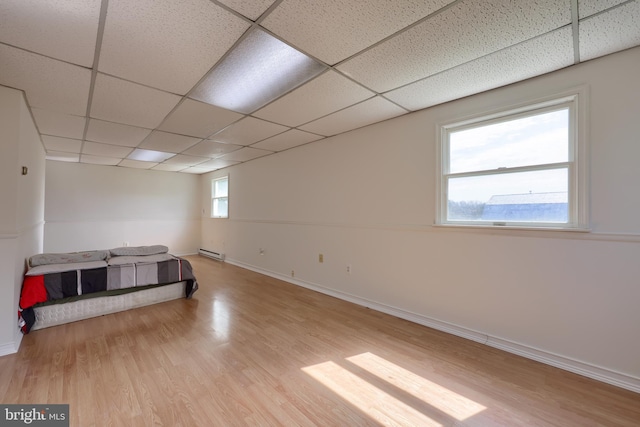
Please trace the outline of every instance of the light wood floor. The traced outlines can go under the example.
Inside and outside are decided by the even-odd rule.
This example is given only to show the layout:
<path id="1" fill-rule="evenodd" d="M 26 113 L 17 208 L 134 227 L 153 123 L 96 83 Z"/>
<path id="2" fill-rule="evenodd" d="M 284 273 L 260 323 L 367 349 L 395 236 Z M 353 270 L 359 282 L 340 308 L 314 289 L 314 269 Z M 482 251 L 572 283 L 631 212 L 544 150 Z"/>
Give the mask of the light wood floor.
<path id="1" fill-rule="evenodd" d="M 412 426 L 640 426 L 640 395 L 367 309 L 223 263 L 196 256 L 190 258 L 201 287 L 192 300 L 179 300 L 38 331 L 25 336 L 18 354 L 0 357 L 0 403 L 70 403 L 71 426 L 236 426 L 375 426 L 379 425 Z"/>

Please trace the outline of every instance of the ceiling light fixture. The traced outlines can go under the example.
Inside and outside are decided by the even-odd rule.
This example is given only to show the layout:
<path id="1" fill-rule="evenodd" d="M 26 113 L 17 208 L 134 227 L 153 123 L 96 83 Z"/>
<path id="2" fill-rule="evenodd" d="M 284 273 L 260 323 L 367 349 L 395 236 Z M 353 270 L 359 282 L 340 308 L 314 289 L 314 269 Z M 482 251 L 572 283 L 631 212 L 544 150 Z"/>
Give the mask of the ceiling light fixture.
<path id="1" fill-rule="evenodd" d="M 255 29 L 230 52 L 195 89 L 189 97 L 226 109 L 246 114 L 252 112 L 316 76 L 326 68 L 324 65 L 296 50 L 262 30 Z"/>
<path id="2" fill-rule="evenodd" d="M 126 158 L 133 160 L 143 161 L 150 162 L 161 162 L 176 155 L 174 153 L 170 153 L 158 151 L 141 149 L 136 149 Z"/>

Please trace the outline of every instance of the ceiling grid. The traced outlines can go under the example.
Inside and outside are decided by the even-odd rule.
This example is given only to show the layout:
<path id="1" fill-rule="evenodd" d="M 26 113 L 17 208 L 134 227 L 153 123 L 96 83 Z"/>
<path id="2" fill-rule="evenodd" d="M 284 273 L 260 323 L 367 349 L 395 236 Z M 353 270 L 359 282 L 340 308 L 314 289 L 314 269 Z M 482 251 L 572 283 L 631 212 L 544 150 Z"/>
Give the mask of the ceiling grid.
<path id="1" fill-rule="evenodd" d="M 49 160 L 63 161 L 200 174 L 260 158 L 412 112 L 550 72 L 608 54 L 640 45 L 640 0 L 396 0 L 314 0 L 133 0 L 3 0 L 0 5 L 0 84 L 24 91 Z"/>

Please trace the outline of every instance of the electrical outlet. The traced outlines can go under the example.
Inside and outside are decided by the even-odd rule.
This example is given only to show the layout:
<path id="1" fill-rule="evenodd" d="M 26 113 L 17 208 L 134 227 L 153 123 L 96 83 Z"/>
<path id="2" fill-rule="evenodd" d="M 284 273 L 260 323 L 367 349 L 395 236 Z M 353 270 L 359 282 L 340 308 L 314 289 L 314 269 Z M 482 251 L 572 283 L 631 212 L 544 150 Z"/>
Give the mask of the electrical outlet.
<path id="1" fill-rule="evenodd" d="M 351 274 L 351 265 L 347 265 L 346 268 L 346 272 L 349 274 Z"/>
<path id="2" fill-rule="evenodd" d="M 321 252 L 319 255 L 319 263 L 323 263 L 324 259 L 323 255 Z"/>
<path id="3" fill-rule="evenodd" d="M 263 248 L 259 248 L 259 255 L 263 256 L 265 254 L 265 250 Z"/>
<path id="4" fill-rule="evenodd" d="M 291 270 L 291 277 L 295 277 L 295 271 L 293 270 Z"/>
<path id="5" fill-rule="evenodd" d="M 123 246 L 126 247 L 130 246 L 129 245 L 129 242 L 125 241 L 124 243 L 123 241 Z"/>

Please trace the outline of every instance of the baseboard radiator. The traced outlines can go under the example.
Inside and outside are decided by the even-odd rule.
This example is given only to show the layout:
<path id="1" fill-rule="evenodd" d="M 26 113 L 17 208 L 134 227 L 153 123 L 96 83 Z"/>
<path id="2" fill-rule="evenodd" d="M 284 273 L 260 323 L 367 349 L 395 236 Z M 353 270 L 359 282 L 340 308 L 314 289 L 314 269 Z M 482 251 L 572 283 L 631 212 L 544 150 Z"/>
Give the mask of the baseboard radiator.
<path id="1" fill-rule="evenodd" d="M 224 261 L 225 257 L 223 253 L 212 251 L 200 248 L 198 254 L 204 256 L 220 261 Z"/>

